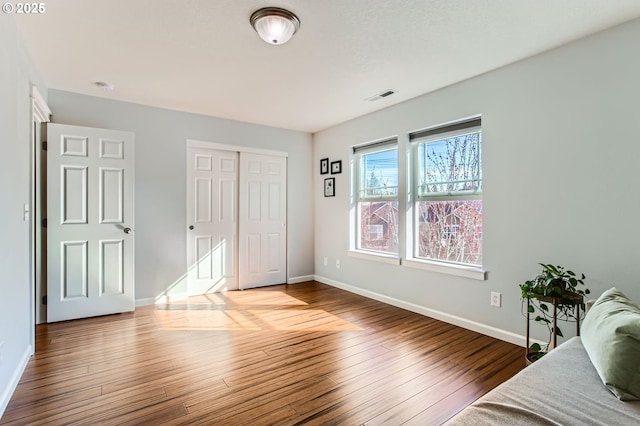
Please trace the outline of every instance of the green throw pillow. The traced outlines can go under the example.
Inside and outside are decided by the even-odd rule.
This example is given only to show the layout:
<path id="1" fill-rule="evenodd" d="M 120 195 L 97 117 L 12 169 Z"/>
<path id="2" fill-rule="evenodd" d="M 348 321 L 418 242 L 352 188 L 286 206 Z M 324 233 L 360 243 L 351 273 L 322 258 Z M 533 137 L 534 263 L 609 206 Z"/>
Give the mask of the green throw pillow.
<path id="1" fill-rule="evenodd" d="M 601 295 L 588 312 L 581 327 L 581 335 L 583 344 L 594 366 L 605 385 L 613 394 L 621 400 L 640 400 L 640 308 L 614 287 L 608 290 Z"/>

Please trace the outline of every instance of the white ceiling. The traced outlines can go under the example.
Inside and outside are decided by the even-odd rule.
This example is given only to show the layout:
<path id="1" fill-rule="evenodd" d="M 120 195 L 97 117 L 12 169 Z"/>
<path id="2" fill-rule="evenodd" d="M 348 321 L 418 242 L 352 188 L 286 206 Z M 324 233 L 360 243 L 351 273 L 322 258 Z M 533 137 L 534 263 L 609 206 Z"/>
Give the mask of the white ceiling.
<path id="1" fill-rule="evenodd" d="M 13 15 L 35 62 L 49 88 L 309 132 L 316 131 L 466 79 L 640 16 L 640 0 L 207 0 L 56 0 L 46 2 L 46 12 L 40 15 Z M 250 13 L 267 5 L 287 8 L 298 16 L 302 26 L 289 43 L 277 47 L 264 43 L 249 25 Z M 364 100 L 390 88 L 399 93 L 375 102 Z M 91 84 L 99 80 L 114 84 L 114 92 L 104 92 Z"/>

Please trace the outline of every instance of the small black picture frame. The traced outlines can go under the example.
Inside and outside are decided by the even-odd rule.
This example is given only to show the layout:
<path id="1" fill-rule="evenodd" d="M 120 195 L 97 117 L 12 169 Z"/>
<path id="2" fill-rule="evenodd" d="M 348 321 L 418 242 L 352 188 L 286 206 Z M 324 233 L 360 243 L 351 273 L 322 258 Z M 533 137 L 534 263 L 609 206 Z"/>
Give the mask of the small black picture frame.
<path id="1" fill-rule="evenodd" d="M 335 178 L 328 178 L 324 179 L 324 197 L 334 197 L 335 195 Z"/>
<path id="2" fill-rule="evenodd" d="M 342 172 L 342 161 L 340 160 L 332 162 L 331 163 L 331 174 L 338 174 Z"/>
<path id="3" fill-rule="evenodd" d="M 329 172 L 329 158 L 324 158 L 320 160 L 320 174 L 328 174 Z"/>

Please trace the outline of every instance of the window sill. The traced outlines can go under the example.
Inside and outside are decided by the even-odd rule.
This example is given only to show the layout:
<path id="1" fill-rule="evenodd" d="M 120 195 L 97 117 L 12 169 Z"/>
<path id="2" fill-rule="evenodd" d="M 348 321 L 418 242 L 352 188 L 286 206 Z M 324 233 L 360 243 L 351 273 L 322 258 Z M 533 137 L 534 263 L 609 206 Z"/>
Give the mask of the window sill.
<path id="1" fill-rule="evenodd" d="M 423 260 L 413 259 L 403 259 L 402 262 L 403 266 L 440 273 L 458 276 L 468 278 L 479 280 L 487 280 L 486 271 L 479 267 L 475 267 L 459 265 L 447 264 Z"/>
<path id="2" fill-rule="evenodd" d="M 400 260 L 397 256 L 380 253 L 351 250 L 348 251 L 348 256 L 357 258 L 379 262 L 396 265 L 400 265 L 401 264 Z"/>
<path id="3" fill-rule="evenodd" d="M 399 257 L 389 254 L 380 253 L 357 250 L 349 250 L 347 254 L 351 257 L 357 258 L 394 265 L 401 265 L 406 267 L 468 278 L 478 280 L 487 280 L 487 272 L 480 267 L 476 267 L 450 264 L 436 262 L 419 259 L 400 259 Z"/>

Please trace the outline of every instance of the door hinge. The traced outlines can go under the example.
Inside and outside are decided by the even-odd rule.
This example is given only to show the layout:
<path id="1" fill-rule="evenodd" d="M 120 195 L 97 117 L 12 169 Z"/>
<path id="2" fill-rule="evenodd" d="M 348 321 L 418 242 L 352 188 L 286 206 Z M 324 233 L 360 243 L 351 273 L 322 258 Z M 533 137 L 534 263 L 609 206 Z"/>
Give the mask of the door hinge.
<path id="1" fill-rule="evenodd" d="M 43 228 L 47 228 L 47 220 L 48 219 L 44 218 L 42 220 L 42 226 Z"/>
<path id="2" fill-rule="evenodd" d="M 45 295 L 43 296 L 42 297 L 42 303 L 43 305 L 47 305 L 47 296 Z"/>
<path id="3" fill-rule="evenodd" d="M 42 149 L 45 151 L 47 151 L 47 141 L 43 141 L 42 144 Z"/>

